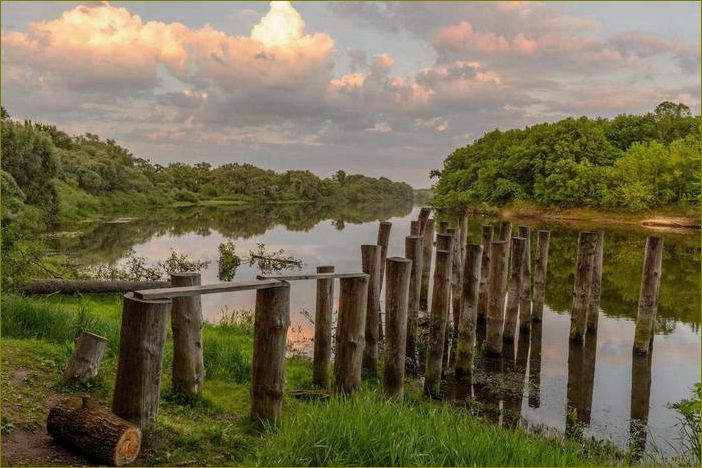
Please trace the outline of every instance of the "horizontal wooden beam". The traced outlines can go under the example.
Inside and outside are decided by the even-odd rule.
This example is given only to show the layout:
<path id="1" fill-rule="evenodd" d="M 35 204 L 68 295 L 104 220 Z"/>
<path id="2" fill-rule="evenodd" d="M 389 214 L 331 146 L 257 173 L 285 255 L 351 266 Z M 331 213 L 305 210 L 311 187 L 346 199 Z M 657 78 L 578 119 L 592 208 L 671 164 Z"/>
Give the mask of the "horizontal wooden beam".
<path id="1" fill-rule="evenodd" d="M 264 280 L 257 280 L 237 282 L 228 282 L 193 286 L 142 290 L 134 292 L 135 297 L 142 299 L 165 299 L 179 297 L 184 297 L 218 293 L 263 289 L 283 286 L 285 284 L 278 280 L 266 279 Z"/>
<path id="2" fill-rule="evenodd" d="M 311 273 L 307 274 L 285 275 L 282 276 L 266 275 L 258 275 L 257 279 L 261 280 L 272 279 L 282 281 L 310 280 L 319 279 L 349 278 L 367 276 L 365 273 Z"/>

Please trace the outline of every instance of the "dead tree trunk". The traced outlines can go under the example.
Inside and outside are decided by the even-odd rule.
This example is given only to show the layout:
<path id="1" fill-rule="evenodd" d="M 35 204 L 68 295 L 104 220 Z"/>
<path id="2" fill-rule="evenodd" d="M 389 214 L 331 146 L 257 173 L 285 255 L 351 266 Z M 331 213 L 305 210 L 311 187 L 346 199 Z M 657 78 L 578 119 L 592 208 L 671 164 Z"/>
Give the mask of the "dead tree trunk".
<path id="1" fill-rule="evenodd" d="M 285 354 L 287 346 L 287 334 L 290 322 L 289 311 L 290 285 L 286 282 L 281 281 L 281 285 L 277 287 L 257 290 L 255 308 L 251 392 L 251 418 L 257 422 L 269 421 L 275 424 L 280 420 L 282 409 L 282 403 L 284 392 L 284 380 Z"/>
<path id="2" fill-rule="evenodd" d="M 582 343 L 585 332 L 592 275 L 595 246 L 597 238 L 597 232 L 580 232 L 578 240 L 578 249 L 576 263 L 576 268 L 573 292 L 573 301 L 571 309 L 571 314 L 570 331 L 569 335 L 571 340 L 577 343 Z"/>
<path id="3" fill-rule="evenodd" d="M 105 351 L 107 342 L 107 338 L 92 333 L 87 331 L 83 331 L 80 336 L 68 365 L 64 372 L 64 382 L 67 383 L 75 382 L 84 383 L 97 376 Z"/>
<path id="4" fill-rule="evenodd" d="M 520 291 L 519 320 L 519 326 L 520 330 L 526 330 L 530 329 L 532 308 L 532 293 L 531 286 L 532 282 L 531 267 L 531 229 L 527 226 L 519 226 L 519 236 L 525 238 L 525 249 L 521 272 Z"/>
<path id="5" fill-rule="evenodd" d="M 361 245 L 362 261 L 362 271 L 369 276 L 365 323 L 365 345 L 363 351 L 363 367 L 370 370 L 372 375 L 377 374 L 378 360 L 378 351 L 379 331 L 383 326 L 379 326 L 380 320 L 380 285 L 382 280 L 380 262 L 381 264 L 381 246 L 377 245 Z"/>
<path id="6" fill-rule="evenodd" d="M 460 321 L 458 331 L 458 338 L 455 365 L 455 372 L 457 376 L 470 374 L 473 370 L 474 352 L 476 341 L 477 314 L 479 295 L 480 274 L 482 255 L 482 246 L 477 244 L 467 244 L 466 256 L 464 262 L 463 282 Z"/>
<path id="7" fill-rule="evenodd" d="M 598 231 L 597 236 L 595 250 L 590 293 L 589 299 L 587 319 L 587 333 L 597 333 L 599 314 L 599 309 L 601 294 L 602 271 L 603 261 L 604 235 L 604 231 Z"/>
<path id="8" fill-rule="evenodd" d="M 392 257 L 387 259 L 386 271 L 387 275 L 385 327 L 386 334 L 384 350 L 383 387 L 385 396 L 389 398 L 403 399 L 406 344 L 407 320 L 409 295 L 410 279 L 412 268 L 412 260 L 398 257 Z"/>
<path id="9" fill-rule="evenodd" d="M 137 290 L 155 289 L 169 287 L 170 283 L 166 281 L 128 281 L 118 280 L 114 281 L 102 280 L 73 280 L 51 279 L 33 279 L 29 284 L 22 289 L 23 293 L 40 295 L 58 293 L 66 294 L 83 293 L 124 293 Z"/>
<path id="10" fill-rule="evenodd" d="M 540 230 L 538 233 L 536 261 L 534 280 L 533 306 L 532 315 L 532 320 L 537 321 L 541 321 L 543 317 L 543 309 L 545 298 L 545 290 L 547 274 L 548 257 L 550 238 L 550 231 Z"/>
<path id="11" fill-rule="evenodd" d="M 511 249 L 509 279 L 507 297 L 507 307 L 506 307 L 503 339 L 509 340 L 513 340 L 515 336 L 515 331 L 519 317 L 520 297 L 522 286 L 523 274 L 522 276 L 523 263 L 525 259 L 526 239 L 519 237 L 513 237 L 511 240 Z"/>
<path id="12" fill-rule="evenodd" d="M 486 343 L 486 353 L 499 356 L 502 352 L 503 340 L 504 314 L 506 285 L 507 281 L 507 260 L 509 257 L 508 253 L 507 242 L 500 240 L 492 243 L 491 248 L 491 254 L 490 269 L 488 283 L 488 305 Z"/>
<path id="13" fill-rule="evenodd" d="M 89 458 L 109 466 L 122 466 L 133 462 L 138 456 L 141 445 L 141 430 L 135 426 L 94 402 L 89 397 L 69 396 L 50 409 L 47 421 L 47 431 L 57 442 L 68 447 Z"/>
<path id="14" fill-rule="evenodd" d="M 422 248 L 422 238 L 418 236 L 410 236 L 405 238 L 405 257 L 412 260 L 412 266 L 410 278 L 408 305 L 408 311 L 406 341 L 406 356 L 412 359 L 416 359 L 417 346 L 416 346 L 418 322 L 419 301 L 421 284 L 421 275 L 423 267 Z"/>
<path id="15" fill-rule="evenodd" d="M 135 298 L 132 292 L 123 295 L 123 309 L 118 362 L 112 406 L 112 411 L 117 415 L 135 424 L 143 430 L 151 427 L 157 415 L 158 410 L 162 365 L 167 331 L 167 323 L 172 301 L 168 299 L 147 300 Z"/>
<path id="16" fill-rule="evenodd" d="M 177 297 L 172 300 L 171 317 L 173 340 L 173 352 L 172 375 L 173 388 L 191 397 L 195 397 L 201 394 L 204 378 L 204 366 L 202 342 L 202 309 L 200 296 L 191 296 L 187 297 Z M 197 286 L 201 284 L 201 274 L 196 272 L 171 273 L 171 286 L 178 287 Z"/>
<path id="17" fill-rule="evenodd" d="M 482 228 L 482 240 L 481 242 L 483 249 L 481 264 L 481 270 L 479 290 L 478 317 L 480 319 L 485 319 L 487 314 L 488 282 L 489 268 L 491 257 L 491 244 L 493 240 L 493 225 L 484 225 Z"/>
<path id="18" fill-rule="evenodd" d="M 314 350 L 313 359 L 313 383 L 318 386 L 325 388 L 328 384 L 328 377 L 332 345 L 332 325 L 334 278 L 317 279 L 315 318 Z M 334 273 L 334 266 L 317 266 L 317 273 Z"/>
<path id="19" fill-rule="evenodd" d="M 336 347 L 336 355 L 334 365 L 334 388 L 336 392 L 349 396 L 354 394 L 361 386 L 361 372 L 363 353 L 365 342 L 364 336 L 367 298 L 369 279 L 368 275 L 364 274 L 357 277 L 340 278 L 340 292 Z"/>
<path id="20" fill-rule="evenodd" d="M 434 230 L 434 218 L 429 218 L 426 222 L 422 229 L 423 241 L 423 263 L 421 284 L 420 297 L 420 310 L 427 311 L 428 309 L 429 283 L 432 263 Z"/>
<path id="21" fill-rule="evenodd" d="M 646 241 L 645 254 L 643 269 L 634 340 L 634 350 L 641 354 L 645 354 L 649 352 L 649 346 L 653 336 L 658 305 L 663 251 L 663 238 L 656 236 L 649 236 Z"/>

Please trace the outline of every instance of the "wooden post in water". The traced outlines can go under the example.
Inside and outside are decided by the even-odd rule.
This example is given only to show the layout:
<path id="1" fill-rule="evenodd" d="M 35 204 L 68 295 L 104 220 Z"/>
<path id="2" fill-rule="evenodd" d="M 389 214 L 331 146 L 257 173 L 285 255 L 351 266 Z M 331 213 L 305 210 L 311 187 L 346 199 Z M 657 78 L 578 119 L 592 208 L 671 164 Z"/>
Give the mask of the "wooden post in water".
<path id="1" fill-rule="evenodd" d="M 410 236 L 420 236 L 421 230 L 421 226 L 420 221 L 414 220 L 413 219 L 410 223 Z"/>
<path id="2" fill-rule="evenodd" d="M 595 247 L 597 236 L 596 232 L 585 231 L 579 233 L 575 277 L 573 291 L 573 301 L 571 309 L 570 332 L 569 331 L 570 340 L 578 343 L 582 343 L 585 332 L 592 275 Z"/>
<path id="3" fill-rule="evenodd" d="M 462 206 L 459 213 L 458 232 L 458 241 L 461 255 L 460 259 L 461 271 L 461 275 L 463 272 L 463 264 L 465 260 L 467 243 L 468 229 L 468 214 L 466 206 Z"/>
<path id="4" fill-rule="evenodd" d="M 476 342 L 477 314 L 479 295 L 480 274 L 483 248 L 478 244 L 467 244 L 464 266 L 460 321 L 458 331 L 458 339 L 455 363 L 455 372 L 458 377 L 472 373 L 473 369 L 474 353 Z"/>
<path id="5" fill-rule="evenodd" d="M 440 221 L 439 225 L 439 229 L 438 232 L 441 233 L 447 233 L 450 225 L 451 224 L 447 221 Z"/>
<path id="6" fill-rule="evenodd" d="M 403 399 L 406 344 L 407 321 L 410 279 L 412 271 L 412 260 L 399 257 L 391 257 L 387 259 L 386 270 L 387 274 L 385 328 L 386 333 L 384 350 L 383 387 L 385 396 L 389 398 Z"/>
<path id="7" fill-rule="evenodd" d="M 334 278 L 317 279 L 316 288 L 315 325 L 314 340 L 313 369 L 313 383 L 318 386 L 326 388 L 328 384 L 329 365 L 331 360 L 332 338 L 332 326 Z M 316 270 L 318 274 L 330 273 L 334 273 L 334 266 L 318 266 Z"/>
<path id="8" fill-rule="evenodd" d="M 602 269 L 603 261 L 604 231 L 597 231 L 597 235 L 594 255 L 591 285 L 588 306 L 586 333 L 596 333 L 598 325 L 599 309 L 601 294 Z"/>
<path id="9" fill-rule="evenodd" d="M 506 340 L 513 340 L 515 336 L 515 331 L 519 316 L 520 298 L 522 287 L 523 276 L 522 272 L 524 267 L 523 262 L 525 261 L 526 239 L 521 237 L 513 237 L 511 240 L 511 249 L 508 290 L 507 295 L 507 305 L 505 315 L 505 319 L 503 337 Z"/>
<path id="10" fill-rule="evenodd" d="M 362 259 L 362 271 L 369 276 L 366 306 L 365 331 L 365 345 L 363 351 L 363 367 L 370 370 L 373 375 L 377 374 L 378 360 L 378 352 L 379 330 L 383 327 L 379 327 L 380 317 L 380 294 L 381 272 L 380 264 L 382 254 L 380 245 L 361 245 Z"/>
<path id="11" fill-rule="evenodd" d="M 439 397 L 440 384 L 442 372 L 442 364 L 448 312 L 450 291 L 451 259 L 452 237 L 439 234 L 437 238 L 437 246 L 430 320 L 430 326 L 426 357 L 424 392 L 434 397 Z M 445 249 L 438 248 L 443 246 Z"/>
<path id="12" fill-rule="evenodd" d="M 167 332 L 167 323 L 172 301 L 168 299 L 150 300 L 136 299 L 132 293 L 128 293 L 123 296 L 122 322 L 120 334 L 119 354 L 112 406 L 113 413 L 133 423 L 143 430 L 151 428 L 158 412 L 162 364 Z"/>
<path id="13" fill-rule="evenodd" d="M 519 326 L 520 330 L 526 330 L 530 329 L 532 308 L 532 295 L 531 286 L 532 282 L 531 267 L 531 245 L 530 241 L 531 235 L 531 229 L 527 226 L 519 226 L 519 236 L 526 239 L 524 257 L 522 264 L 521 277 L 519 315 Z"/>
<path id="14" fill-rule="evenodd" d="M 387 256 L 388 247 L 389 243 L 389 239 L 392 223 L 387 221 L 380 222 L 377 240 L 377 244 L 381 247 L 380 272 L 380 285 L 378 291 L 379 296 L 382 291 L 384 281 L 385 263 Z M 383 340 L 383 328 L 381 314 L 380 302 L 378 302 L 378 313 L 379 317 L 378 324 L 378 336 L 379 340 Z"/>
<path id="15" fill-rule="evenodd" d="M 447 297 L 447 301 L 448 305 L 445 312 L 446 316 L 446 322 L 444 344 L 444 350 L 442 356 L 443 361 L 442 370 L 448 367 L 450 337 L 449 321 L 448 321 L 451 308 L 452 284 L 455 237 L 453 233 L 448 232 L 448 228 L 446 233 L 438 233 L 436 237 L 436 246 L 437 250 L 445 250 L 450 252 L 449 262 L 451 266 L 449 273 L 449 294 Z"/>
<path id="16" fill-rule="evenodd" d="M 416 358 L 417 345 L 416 347 L 418 320 L 419 302 L 421 283 L 421 276 L 423 267 L 422 248 L 422 237 L 418 236 L 408 236 L 405 240 L 405 257 L 412 261 L 412 266 L 410 278 L 408 304 L 407 330 L 406 335 L 406 356 L 412 359 Z"/>
<path id="17" fill-rule="evenodd" d="M 419 212 L 417 221 L 419 222 L 420 230 L 420 234 L 417 235 L 423 235 L 424 230 L 424 226 L 425 226 L 428 220 L 431 213 L 431 207 L 422 207 Z"/>
<path id="18" fill-rule="evenodd" d="M 260 289 L 256 291 L 251 391 L 251 416 L 253 420 L 258 422 L 269 421 L 277 424 L 281 417 L 285 378 L 284 374 L 285 360 L 285 354 L 287 346 L 287 334 L 290 322 L 290 285 L 286 282 L 281 282 L 281 286 L 267 289 Z"/>
<path id="19" fill-rule="evenodd" d="M 369 279 L 368 275 L 363 274 L 356 277 L 340 278 L 340 292 L 335 361 L 334 366 L 334 388 L 336 392 L 349 396 L 354 394 L 361 386 L 361 370 L 365 338 L 364 334 L 365 326 L 366 308 Z"/>
<path id="20" fill-rule="evenodd" d="M 430 217 L 422 227 L 423 245 L 423 257 L 422 274 L 420 294 L 420 310 L 427 311 L 428 309 L 429 286 L 433 252 L 434 228 L 434 219 Z"/>
<path id="21" fill-rule="evenodd" d="M 488 298 L 488 282 L 489 268 L 491 257 L 491 245 L 493 238 L 493 225 L 483 225 L 482 230 L 482 239 L 481 243 L 483 248 L 481 264 L 481 271 L 479 291 L 478 318 L 482 320 L 486 318 Z"/>
<path id="22" fill-rule="evenodd" d="M 454 228 L 450 228 L 446 231 L 454 237 L 452 255 L 451 293 L 451 308 L 453 320 L 453 330 L 454 334 L 458 334 L 458 329 L 461 310 L 462 269 L 460 240 L 459 231 Z"/>
<path id="23" fill-rule="evenodd" d="M 173 388 L 190 397 L 195 397 L 201 394 L 204 378 L 204 364 L 202 342 L 202 315 L 201 296 L 194 296 L 172 298 L 171 319 L 173 342 L 172 382 Z M 172 273 L 170 279 L 172 287 L 200 286 L 201 282 L 201 275 L 197 272 Z"/>
<path id="24" fill-rule="evenodd" d="M 654 334 L 655 321 L 658 305 L 663 249 L 663 238 L 658 236 L 649 236 L 646 241 L 645 254 L 635 331 L 634 344 L 634 350 L 644 355 L 649 352 L 649 345 Z"/>
<path id="25" fill-rule="evenodd" d="M 543 309 L 545 298 L 545 288 L 547 275 L 548 257 L 550 238 L 550 232 L 545 230 L 539 230 L 537 237 L 537 247 L 535 267 L 533 301 L 532 320 L 537 322 L 543 320 Z"/>
<path id="26" fill-rule="evenodd" d="M 507 278 L 507 271 L 508 245 L 506 241 L 499 240 L 492 243 L 491 248 L 491 256 L 488 286 L 488 300 L 486 346 L 486 350 L 489 355 L 498 356 L 502 354 L 505 297 Z"/>
<path id="27" fill-rule="evenodd" d="M 512 226 L 511 222 L 507 221 L 501 221 L 500 225 L 499 240 L 507 242 L 511 237 L 512 230 Z"/>

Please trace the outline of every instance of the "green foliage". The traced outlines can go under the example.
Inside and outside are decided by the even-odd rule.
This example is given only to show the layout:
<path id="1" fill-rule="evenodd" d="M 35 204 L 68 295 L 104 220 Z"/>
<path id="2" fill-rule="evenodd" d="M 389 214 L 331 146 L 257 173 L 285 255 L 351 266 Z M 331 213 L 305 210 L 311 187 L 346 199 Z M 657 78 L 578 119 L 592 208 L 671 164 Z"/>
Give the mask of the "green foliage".
<path id="1" fill-rule="evenodd" d="M 174 195 L 174 200 L 191 203 L 198 203 L 199 200 L 196 194 L 188 190 L 184 189 L 178 189 Z"/>
<path id="2" fill-rule="evenodd" d="M 680 414 L 678 426 L 682 436 L 681 440 L 685 453 L 680 455 L 687 458 L 686 462 L 691 466 L 699 466 L 702 448 L 701 439 L 701 420 L 702 404 L 701 400 L 702 396 L 702 385 L 698 382 L 694 387 L 692 398 L 682 400 L 671 405 Z"/>
<path id="3" fill-rule="evenodd" d="M 445 207 L 470 204 L 499 206 L 529 202 L 542 206 L 612 208 L 636 211 L 658 207 L 677 206 L 685 208 L 699 206 L 700 192 L 700 146 L 699 117 L 693 117 L 685 105 L 665 102 L 658 105 L 653 113 L 642 115 L 620 115 L 610 121 L 605 119 L 571 118 L 553 123 L 541 124 L 519 130 L 489 132 L 468 146 L 458 149 L 446 158 L 443 170 L 431 172 L 437 178 L 435 204 Z"/>
<path id="4" fill-rule="evenodd" d="M 219 254 L 218 265 L 218 278 L 223 281 L 232 281 L 241 262 L 240 257 L 236 254 L 235 245 L 232 241 L 227 241 L 229 242 L 219 244 L 218 249 Z"/>

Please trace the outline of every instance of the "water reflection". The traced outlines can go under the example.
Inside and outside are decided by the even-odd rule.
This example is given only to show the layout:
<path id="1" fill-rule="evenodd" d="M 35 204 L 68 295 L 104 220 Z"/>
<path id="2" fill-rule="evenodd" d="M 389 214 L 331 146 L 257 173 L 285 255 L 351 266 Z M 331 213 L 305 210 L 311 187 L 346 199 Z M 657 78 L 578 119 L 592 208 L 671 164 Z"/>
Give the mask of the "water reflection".
<path id="1" fill-rule="evenodd" d="M 649 344 L 649 353 L 644 355 L 634 351 L 632 352 L 631 387 L 630 428 L 630 449 L 633 456 L 637 459 L 642 455 L 646 448 L 647 430 L 650 402 L 651 384 L 652 384 L 651 369 L 653 357 L 653 344 Z"/>

